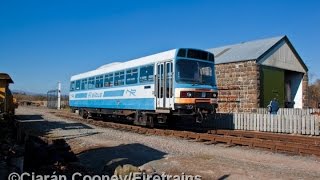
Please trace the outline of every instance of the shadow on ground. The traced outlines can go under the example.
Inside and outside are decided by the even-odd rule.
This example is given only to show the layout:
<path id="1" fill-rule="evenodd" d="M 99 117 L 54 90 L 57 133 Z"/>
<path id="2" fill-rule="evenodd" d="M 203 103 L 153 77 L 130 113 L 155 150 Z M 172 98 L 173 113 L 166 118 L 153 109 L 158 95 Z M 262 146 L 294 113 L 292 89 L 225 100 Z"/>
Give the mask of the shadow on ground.
<path id="1" fill-rule="evenodd" d="M 112 147 L 108 147 L 93 149 L 84 152 L 78 155 L 78 158 L 81 163 L 86 166 L 92 168 L 96 173 L 101 174 L 105 173 L 108 174 L 113 174 L 115 168 L 119 165 L 130 164 L 136 166 L 140 166 L 151 161 L 162 159 L 166 154 L 166 153 L 138 143 L 132 144 L 126 144 Z"/>
<path id="2" fill-rule="evenodd" d="M 54 130 L 61 131 L 59 136 L 55 137 L 57 138 L 61 138 L 70 139 L 80 137 L 93 135 L 98 133 L 93 130 L 93 128 L 82 123 L 76 122 L 72 122 L 68 123 L 60 121 L 48 121 L 44 119 L 43 119 L 42 115 L 16 115 L 17 125 L 18 129 L 22 132 L 27 134 L 30 135 L 43 136 L 41 137 L 47 136 Z M 80 130 L 82 131 L 79 131 L 67 132 L 67 130 Z M 62 131 L 66 130 L 65 132 Z"/>

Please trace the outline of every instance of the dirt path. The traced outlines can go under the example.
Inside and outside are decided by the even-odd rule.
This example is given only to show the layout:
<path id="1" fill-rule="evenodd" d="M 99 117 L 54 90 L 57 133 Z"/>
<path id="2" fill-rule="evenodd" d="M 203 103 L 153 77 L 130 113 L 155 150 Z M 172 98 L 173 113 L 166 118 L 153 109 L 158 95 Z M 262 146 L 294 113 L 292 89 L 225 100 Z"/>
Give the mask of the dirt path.
<path id="1" fill-rule="evenodd" d="M 99 174 L 110 171 L 118 164 L 132 164 L 136 166 L 149 165 L 153 167 L 159 173 L 163 172 L 171 174 L 179 174 L 183 173 L 195 175 L 200 175 L 205 179 L 320 179 L 320 159 L 312 156 L 305 157 L 299 156 L 292 156 L 284 154 L 276 154 L 262 150 L 251 149 L 244 147 L 229 147 L 223 144 L 213 145 L 206 145 L 202 143 L 168 137 L 154 136 L 149 136 L 92 126 L 87 124 L 59 118 L 49 112 L 54 111 L 43 108 L 27 107 L 18 107 L 17 114 L 21 120 L 25 119 L 24 124 L 25 128 L 39 135 L 52 138 L 63 138 L 71 147 L 74 153 L 76 153 L 81 163 Z"/>

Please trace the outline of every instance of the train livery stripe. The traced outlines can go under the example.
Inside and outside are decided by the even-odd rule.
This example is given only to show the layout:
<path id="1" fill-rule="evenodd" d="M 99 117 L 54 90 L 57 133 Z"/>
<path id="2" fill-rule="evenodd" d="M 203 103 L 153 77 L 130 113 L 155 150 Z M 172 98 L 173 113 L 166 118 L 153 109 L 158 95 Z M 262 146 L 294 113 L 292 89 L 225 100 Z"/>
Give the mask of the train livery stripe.
<path id="1" fill-rule="evenodd" d="M 87 93 L 77 93 L 76 95 L 75 93 L 75 98 L 87 98 Z"/>
<path id="2" fill-rule="evenodd" d="M 124 92 L 124 90 L 115 90 L 113 91 L 104 91 L 103 97 L 110 97 L 123 96 Z"/>
<path id="3" fill-rule="evenodd" d="M 119 109 L 124 109 L 151 110 L 155 110 L 154 103 L 154 98 L 136 98 L 132 99 L 104 99 L 84 100 L 70 100 L 70 102 L 69 102 L 71 107 L 81 107 L 96 108 L 100 108 Z"/>

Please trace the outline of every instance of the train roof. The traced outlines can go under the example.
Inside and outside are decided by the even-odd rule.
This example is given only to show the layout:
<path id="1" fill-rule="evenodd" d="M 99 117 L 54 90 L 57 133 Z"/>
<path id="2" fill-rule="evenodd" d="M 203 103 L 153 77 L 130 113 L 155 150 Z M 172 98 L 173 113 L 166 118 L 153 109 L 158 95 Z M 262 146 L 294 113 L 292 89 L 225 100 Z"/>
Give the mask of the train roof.
<path id="1" fill-rule="evenodd" d="M 0 73 L 0 80 L 7 80 L 9 84 L 10 83 L 14 83 L 11 77 L 6 73 Z"/>
<path id="2" fill-rule="evenodd" d="M 71 81 L 72 81 L 85 78 L 107 73 L 131 68 L 150 64 L 165 60 L 172 59 L 176 56 L 176 51 L 179 49 L 173 49 L 171 50 L 170 50 L 151 55 L 131 60 L 124 62 L 115 62 L 101 66 L 98 68 L 94 70 L 79 74 L 75 75 L 71 77 Z"/>

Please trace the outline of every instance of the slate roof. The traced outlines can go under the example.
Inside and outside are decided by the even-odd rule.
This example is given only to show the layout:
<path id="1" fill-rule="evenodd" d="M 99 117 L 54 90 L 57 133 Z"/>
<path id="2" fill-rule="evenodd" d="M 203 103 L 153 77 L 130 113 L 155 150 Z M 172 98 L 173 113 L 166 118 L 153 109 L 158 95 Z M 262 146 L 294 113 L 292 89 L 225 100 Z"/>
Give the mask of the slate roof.
<path id="1" fill-rule="evenodd" d="M 287 37 L 285 36 L 277 36 L 279 37 L 274 37 L 270 38 L 251 41 L 235 44 L 214 48 L 209 49 L 207 50 L 215 54 L 215 60 L 216 64 L 221 64 L 226 63 L 243 61 L 252 60 L 256 60 L 280 41 L 285 38 Z"/>

